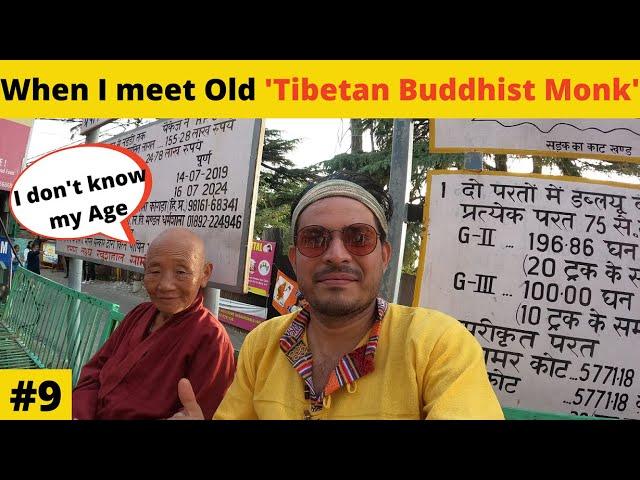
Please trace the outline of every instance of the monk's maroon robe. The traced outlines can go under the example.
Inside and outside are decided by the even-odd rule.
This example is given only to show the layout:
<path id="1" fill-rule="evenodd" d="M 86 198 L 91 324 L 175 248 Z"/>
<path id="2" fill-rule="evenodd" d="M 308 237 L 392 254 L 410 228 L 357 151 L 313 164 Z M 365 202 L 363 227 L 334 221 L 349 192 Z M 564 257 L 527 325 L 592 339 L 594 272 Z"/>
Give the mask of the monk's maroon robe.
<path id="1" fill-rule="evenodd" d="M 142 303 L 129 313 L 103 346 L 83 368 L 72 398 L 73 417 L 80 419 L 157 419 L 168 418 L 182 409 L 177 392 L 178 381 L 183 377 L 189 379 L 206 419 L 211 419 L 233 379 L 235 368 L 233 347 L 224 327 L 204 305 L 200 293 L 191 306 L 171 318 L 149 335 L 148 331 L 158 310 L 152 303 Z"/>

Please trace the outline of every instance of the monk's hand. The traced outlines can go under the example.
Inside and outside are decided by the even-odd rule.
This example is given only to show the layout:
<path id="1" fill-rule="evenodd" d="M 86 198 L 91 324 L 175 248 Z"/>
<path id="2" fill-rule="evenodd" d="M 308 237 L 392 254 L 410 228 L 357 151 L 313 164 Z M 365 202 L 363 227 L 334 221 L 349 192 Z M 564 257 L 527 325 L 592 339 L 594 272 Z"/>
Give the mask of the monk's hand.
<path id="1" fill-rule="evenodd" d="M 171 420 L 204 420 L 204 416 L 202 411 L 196 400 L 194 392 L 189 380 L 183 377 L 178 384 L 178 396 L 184 408 L 168 419 Z"/>

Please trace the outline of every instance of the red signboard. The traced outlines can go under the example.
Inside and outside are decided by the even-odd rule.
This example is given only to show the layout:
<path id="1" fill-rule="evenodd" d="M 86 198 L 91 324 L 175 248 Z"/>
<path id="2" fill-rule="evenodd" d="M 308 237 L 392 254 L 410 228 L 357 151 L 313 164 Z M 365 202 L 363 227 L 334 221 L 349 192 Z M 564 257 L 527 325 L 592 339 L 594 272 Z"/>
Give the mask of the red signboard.
<path id="1" fill-rule="evenodd" d="M 276 244 L 275 242 L 255 240 L 251 251 L 250 270 L 248 288 L 249 292 L 268 297 L 269 293 L 273 262 Z"/>
<path id="2" fill-rule="evenodd" d="M 259 317 L 230 310 L 223 308 L 219 308 L 218 319 L 223 322 L 237 327 L 246 331 L 250 331 L 265 320 Z"/>
<path id="3" fill-rule="evenodd" d="M 0 119 L 0 190 L 10 191 L 14 181 L 20 173 L 22 162 L 25 156 L 32 124 L 33 120 L 12 120 Z"/>

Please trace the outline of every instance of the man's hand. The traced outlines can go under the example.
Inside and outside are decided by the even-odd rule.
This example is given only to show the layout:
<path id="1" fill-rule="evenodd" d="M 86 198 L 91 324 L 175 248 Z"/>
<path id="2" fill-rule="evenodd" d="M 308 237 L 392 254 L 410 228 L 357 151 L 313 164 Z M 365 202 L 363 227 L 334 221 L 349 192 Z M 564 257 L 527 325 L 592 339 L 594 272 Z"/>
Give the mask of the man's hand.
<path id="1" fill-rule="evenodd" d="M 178 396 L 184 408 L 168 419 L 171 420 L 204 420 L 204 416 L 202 411 L 196 400 L 194 392 L 189 380 L 183 377 L 178 384 Z"/>

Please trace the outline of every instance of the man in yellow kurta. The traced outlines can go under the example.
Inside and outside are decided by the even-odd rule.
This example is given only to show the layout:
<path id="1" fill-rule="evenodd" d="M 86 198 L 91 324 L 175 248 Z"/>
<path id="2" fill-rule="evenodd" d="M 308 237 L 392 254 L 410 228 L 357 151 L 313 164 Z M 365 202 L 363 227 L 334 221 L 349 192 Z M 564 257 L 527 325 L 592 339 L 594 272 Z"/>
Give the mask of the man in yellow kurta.
<path id="1" fill-rule="evenodd" d="M 391 245 L 386 240 L 392 208 L 389 196 L 366 177 L 342 174 L 309 188 L 293 206 L 291 222 L 294 240 L 289 256 L 308 306 L 299 312 L 275 318 L 262 323 L 248 335 L 241 349 L 235 378 L 215 415 L 214 419 L 503 419 L 502 410 L 488 380 L 482 348 L 465 327 L 454 318 L 433 310 L 389 304 L 377 296 L 382 278 L 391 256 Z M 188 381 L 182 379 L 178 389 L 187 416 L 200 418 L 202 414 L 192 394 Z"/>

